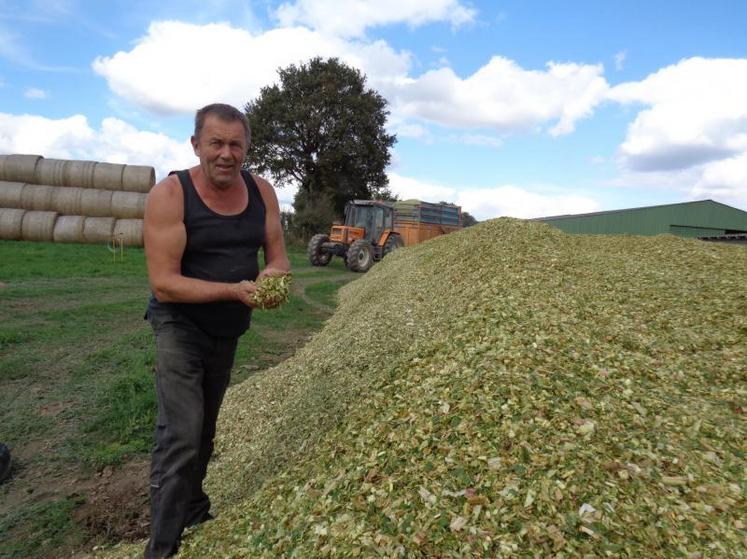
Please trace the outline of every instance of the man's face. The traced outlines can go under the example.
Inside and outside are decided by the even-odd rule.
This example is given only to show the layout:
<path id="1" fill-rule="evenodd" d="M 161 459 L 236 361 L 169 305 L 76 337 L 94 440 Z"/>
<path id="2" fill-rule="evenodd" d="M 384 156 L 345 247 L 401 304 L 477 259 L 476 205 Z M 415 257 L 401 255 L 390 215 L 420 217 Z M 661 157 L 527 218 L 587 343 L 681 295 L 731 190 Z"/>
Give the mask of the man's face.
<path id="1" fill-rule="evenodd" d="M 199 138 L 193 136 L 191 140 L 195 153 L 199 158 L 202 169 L 209 182 L 214 186 L 220 189 L 227 188 L 235 181 L 240 172 L 242 164 L 248 148 L 244 126 L 238 121 L 225 121 L 214 115 L 208 115 L 205 119 Z"/>

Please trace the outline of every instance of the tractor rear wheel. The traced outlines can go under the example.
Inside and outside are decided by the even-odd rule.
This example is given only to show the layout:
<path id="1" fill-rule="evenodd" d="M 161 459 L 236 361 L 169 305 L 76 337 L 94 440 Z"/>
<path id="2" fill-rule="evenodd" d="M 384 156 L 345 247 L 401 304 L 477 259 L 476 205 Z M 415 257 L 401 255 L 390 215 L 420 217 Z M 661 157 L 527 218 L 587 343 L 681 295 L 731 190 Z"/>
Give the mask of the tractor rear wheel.
<path id="1" fill-rule="evenodd" d="M 314 266 L 326 266 L 331 261 L 331 254 L 323 251 L 323 243 L 328 242 L 330 238 L 325 234 L 316 234 L 311 239 L 308 245 L 307 252 L 310 263 Z"/>
<path id="2" fill-rule="evenodd" d="M 358 239 L 353 242 L 347 252 L 346 260 L 346 264 L 349 270 L 355 272 L 365 272 L 370 268 L 373 263 L 373 259 L 372 248 L 370 242 L 364 239 Z"/>
<path id="3" fill-rule="evenodd" d="M 383 256 L 385 256 L 394 250 L 404 247 L 404 243 L 400 235 L 395 234 L 391 234 L 388 238 L 384 245 L 383 250 Z"/>

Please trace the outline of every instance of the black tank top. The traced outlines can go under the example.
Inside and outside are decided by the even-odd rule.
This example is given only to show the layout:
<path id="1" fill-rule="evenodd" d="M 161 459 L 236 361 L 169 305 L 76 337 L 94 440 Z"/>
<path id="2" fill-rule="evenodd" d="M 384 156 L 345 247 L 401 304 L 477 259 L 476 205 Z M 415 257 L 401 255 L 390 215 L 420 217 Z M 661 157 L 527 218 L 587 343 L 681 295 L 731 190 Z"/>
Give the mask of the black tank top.
<path id="1" fill-rule="evenodd" d="M 210 209 L 198 195 L 188 170 L 176 172 L 182 187 L 184 198 L 184 223 L 186 231 L 186 245 L 181 264 L 181 271 L 183 276 L 217 282 L 233 283 L 243 280 L 255 280 L 259 272 L 258 250 L 265 242 L 265 206 L 257 185 L 249 172 L 241 171 L 248 193 L 248 206 L 237 215 L 221 215 Z M 160 303 L 152 296 L 148 307 L 167 309 L 184 315 L 209 335 L 219 337 L 238 337 L 249 328 L 251 317 L 251 308 L 238 301 L 219 301 L 207 303 Z"/>

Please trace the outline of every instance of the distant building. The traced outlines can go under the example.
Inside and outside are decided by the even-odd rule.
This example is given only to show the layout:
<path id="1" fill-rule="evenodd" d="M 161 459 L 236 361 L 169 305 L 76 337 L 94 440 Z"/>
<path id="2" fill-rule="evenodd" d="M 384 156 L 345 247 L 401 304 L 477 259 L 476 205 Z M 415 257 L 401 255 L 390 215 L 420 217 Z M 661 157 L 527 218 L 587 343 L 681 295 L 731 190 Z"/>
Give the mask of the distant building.
<path id="1" fill-rule="evenodd" d="M 712 200 L 704 200 L 690 202 L 581 214 L 544 217 L 535 219 L 554 226 L 568 233 L 591 234 L 622 234 L 645 235 L 670 234 L 691 238 L 709 238 L 715 241 L 727 236 L 732 240 L 747 240 L 747 212 Z"/>

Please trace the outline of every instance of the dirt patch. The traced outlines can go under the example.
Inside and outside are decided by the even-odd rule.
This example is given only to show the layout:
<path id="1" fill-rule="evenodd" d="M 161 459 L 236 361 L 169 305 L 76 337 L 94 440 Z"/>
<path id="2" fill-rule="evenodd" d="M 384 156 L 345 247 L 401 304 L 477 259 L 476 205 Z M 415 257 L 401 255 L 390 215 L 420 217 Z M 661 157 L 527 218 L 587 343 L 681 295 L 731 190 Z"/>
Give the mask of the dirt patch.
<path id="1" fill-rule="evenodd" d="M 0 517 L 25 504 L 69 498 L 81 503 L 72 514 L 75 522 L 85 533 L 74 542 L 70 540 L 39 557 L 83 557 L 97 544 L 124 541 L 137 541 L 147 537 L 149 522 L 149 497 L 148 493 L 149 457 L 137 456 L 118 469 L 107 467 L 89 477 L 83 474 L 76 468 L 49 468 L 15 455 L 10 478 L 3 483 L 0 492 Z"/>
<path id="2" fill-rule="evenodd" d="M 148 537 L 149 509 L 148 480 L 150 459 L 146 457 L 139 457 L 132 460 L 122 467 L 115 470 L 110 467 L 105 468 L 82 486 L 86 486 L 86 502 L 75 511 L 75 520 L 94 535 L 94 541 L 87 542 L 86 549 L 102 541 L 135 541 Z"/>

